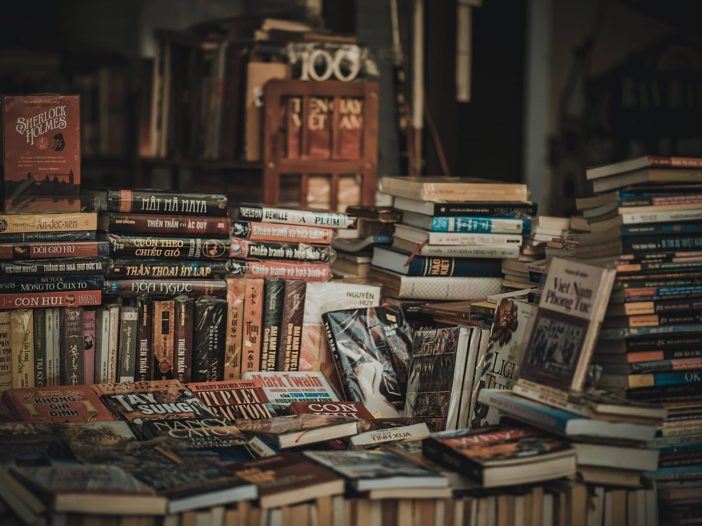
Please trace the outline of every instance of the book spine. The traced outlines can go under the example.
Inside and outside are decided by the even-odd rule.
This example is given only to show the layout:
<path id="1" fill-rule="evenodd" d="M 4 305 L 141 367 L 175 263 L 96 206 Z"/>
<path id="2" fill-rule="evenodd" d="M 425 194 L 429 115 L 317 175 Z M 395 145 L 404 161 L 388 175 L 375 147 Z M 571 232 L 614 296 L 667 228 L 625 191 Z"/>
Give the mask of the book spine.
<path id="1" fill-rule="evenodd" d="M 96 342 L 96 311 L 93 309 L 83 309 L 83 328 L 84 350 L 84 380 L 86 384 L 91 384 L 95 383 L 95 364 Z"/>
<path id="2" fill-rule="evenodd" d="M 501 260 L 495 259 L 480 259 L 476 260 L 453 258 L 419 257 L 415 257 L 410 261 L 407 276 L 433 276 L 456 277 L 502 277 Z"/>
<path id="3" fill-rule="evenodd" d="M 190 280 L 161 280 L 153 279 L 147 280 L 130 279 L 126 280 L 106 280 L 104 289 L 106 294 L 130 298 L 145 295 L 152 297 L 171 297 L 179 295 L 213 295 L 222 296 L 226 295 L 226 282 L 222 280 L 200 280 L 196 279 Z"/>
<path id="4" fill-rule="evenodd" d="M 0 393 L 12 387 L 13 374 L 12 373 L 12 353 L 10 337 L 11 327 L 11 316 L 10 311 L 0 311 Z"/>
<path id="5" fill-rule="evenodd" d="M 319 246 L 300 244 L 294 245 L 259 242 L 238 238 L 231 238 L 230 257 L 237 259 L 270 260 L 287 260 L 305 262 L 309 262 L 328 263 L 331 259 L 333 251 L 329 246 Z"/>
<path id="6" fill-rule="evenodd" d="M 238 211 L 238 218 L 245 221 L 284 224 L 289 224 L 322 227 L 341 229 L 354 228 L 357 222 L 356 218 L 342 213 L 310 211 L 306 210 L 294 210 L 253 206 L 239 206 Z"/>
<path id="7" fill-rule="evenodd" d="M 122 306 L 120 314 L 120 323 L 119 352 L 118 356 L 120 365 L 119 364 L 118 382 L 133 382 L 135 378 L 136 352 L 136 336 L 138 316 L 138 309 L 134 306 Z"/>
<path id="8" fill-rule="evenodd" d="M 347 367 L 341 359 L 335 336 L 331 328 L 327 317 L 323 313 L 322 321 L 331 356 L 334 363 L 338 378 L 338 383 L 344 392 L 344 400 L 352 401 L 353 397 L 351 395 L 354 390 L 347 387 L 351 384 L 357 384 L 357 379 L 350 378 L 354 373 Z M 357 401 L 364 402 L 362 399 Z"/>
<path id="9" fill-rule="evenodd" d="M 100 307 L 96 312 L 96 347 L 94 377 L 95 383 L 104 383 L 108 382 L 108 361 L 109 351 L 110 329 L 110 316 L 108 307 Z"/>
<path id="10" fill-rule="evenodd" d="M 226 300 L 213 297 L 204 296 L 197 299 L 195 306 L 195 328 L 192 375 L 194 382 L 206 382 L 223 380 L 223 370 L 226 330 L 226 315 L 227 309 Z"/>
<path id="11" fill-rule="evenodd" d="M 102 294 L 98 289 L 93 291 L 73 291 L 41 293 L 0 294 L 0 309 L 42 308 L 47 307 L 97 306 L 101 304 Z"/>
<path id="12" fill-rule="evenodd" d="M 107 268 L 107 259 L 84 258 L 86 259 L 74 259 L 22 261 L 0 262 L 0 276 L 47 275 L 88 274 L 104 273 Z"/>
<path id="13" fill-rule="evenodd" d="M 191 381 L 193 365 L 193 330 L 194 300 L 186 296 L 179 296 L 174 299 L 175 305 L 175 327 L 174 331 L 175 347 L 175 366 L 174 375 L 177 380 L 186 383 Z"/>
<path id="14" fill-rule="evenodd" d="M 653 224 L 631 225 L 621 225 L 620 230 L 621 236 L 625 237 L 632 236 L 647 236 L 656 235 L 683 234 L 702 233 L 702 222 L 681 222 L 677 223 L 665 223 Z"/>
<path id="15" fill-rule="evenodd" d="M 103 276 L 95 275 L 87 275 L 85 276 L 78 276 L 16 277 L 3 279 L 0 283 L 0 294 L 49 293 L 68 291 L 102 290 L 104 284 L 104 280 Z"/>
<path id="16" fill-rule="evenodd" d="M 34 387 L 34 366 L 33 311 L 30 309 L 19 309 L 11 311 L 11 334 L 10 338 L 11 344 L 12 372 L 12 388 Z"/>
<path id="17" fill-rule="evenodd" d="M 77 213 L 43 214 L 0 214 L 0 224 L 6 225 L 1 234 L 29 233 L 32 232 L 44 233 L 53 232 L 96 231 L 97 227 L 97 213 Z"/>
<path id="18" fill-rule="evenodd" d="M 498 409 L 502 414 L 541 428 L 554 433 L 562 435 L 566 433 L 567 422 L 545 406 L 543 410 L 537 409 L 528 403 L 523 403 L 515 398 L 506 399 L 503 396 L 495 395 L 489 391 L 482 389 L 479 395 L 479 401 L 491 407 Z"/>
<path id="19" fill-rule="evenodd" d="M 629 388 L 675 385 L 693 383 L 702 383 L 702 372 L 699 370 L 692 370 L 690 371 L 679 371 L 665 372 L 646 374 L 636 374 L 628 375 L 627 382 Z"/>
<path id="20" fill-rule="evenodd" d="M 634 352 L 630 352 L 626 356 L 627 363 L 633 364 L 637 364 L 642 367 L 642 372 L 645 364 L 639 362 L 652 362 L 674 360 L 687 360 L 691 359 L 702 358 L 702 349 L 697 350 L 661 350 Z M 634 369 L 632 366 L 632 372 Z"/>
<path id="21" fill-rule="evenodd" d="M 191 279 L 200 278 L 211 279 L 224 276 L 227 272 L 226 262 L 202 261 L 172 261 L 129 259 L 116 259 L 111 261 L 106 270 L 108 278 L 127 279 L 176 279 L 187 278 Z"/>
<path id="22" fill-rule="evenodd" d="M 514 258 L 518 256 L 520 251 L 520 246 L 516 245 L 510 246 L 489 246 L 429 245 L 424 245 L 419 252 L 420 256 L 433 257 L 457 257 L 480 258 Z"/>
<path id="23" fill-rule="evenodd" d="M 537 205 L 534 203 L 525 202 L 523 203 L 506 203 L 502 204 L 478 203 L 465 204 L 457 203 L 434 203 L 434 216 L 460 216 L 483 217 L 513 217 L 536 216 L 537 212 Z"/>
<path id="24" fill-rule="evenodd" d="M 99 225 L 101 231 L 113 233 L 134 233 L 164 235 L 180 235 L 209 236 L 228 237 L 231 227 L 231 220 L 225 217 L 189 216 L 176 216 L 145 214 L 111 213 L 101 215 Z"/>
<path id="25" fill-rule="evenodd" d="M 106 234 L 105 238 L 109 245 L 111 255 L 122 257 L 126 256 L 131 257 L 198 260 L 227 260 L 230 249 L 230 239 L 209 238 L 161 237 L 156 237 L 149 235 L 138 235 Z"/>
<path id="26" fill-rule="evenodd" d="M 623 304 L 624 314 L 630 316 L 676 312 L 695 311 L 702 310 L 702 300 L 689 299 L 674 300 L 655 302 L 641 302 L 627 303 Z"/>
<path id="27" fill-rule="evenodd" d="M 302 97 L 289 97 L 286 107 L 286 157 L 289 159 L 299 159 L 301 155 L 302 113 Z"/>
<path id="28" fill-rule="evenodd" d="M 702 209 L 693 209 L 689 210 L 666 211 L 654 212 L 636 212 L 624 213 L 620 215 L 622 224 L 626 225 L 630 224 L 647 223 L 664 223 L 680 221 L 702 220 Z"/>
<path id="29" fill-rule="evenodd" d="M 244 306 L 245 288 L 245 278 L 227 277 L 227 325 L 225 347 L 224 380 L 235 380 L 241 378 L 243 333 Z"/>
<path id="30" fill-rule="evenodd" d="M 255 261 L 245 261 L 229 260 L 228 265 L 231 274 L 236 275 L 243 275 L 254 278 L 263 278 L 270 279 L 277 278 L 281 279 L 315 281 L 326 281 L 332 277 L 332 272 L 329 264 L 317 263 L 289 263 L 277 261 L 267 261 L 263 262 Z"/>
<path id="31" fill-rule="evenodd" d="M 512 233 L 521 234 L 525 223 L 520 219 L 481 218 L 479 217 L 454 217 L 436 216 L 431 218 L 431 231 L 435 232 L 452 233 Z"/>
<path id="32" fill-rule="evenodd" d="M 329 228 L 322 228 L 309 226 L 293 225 L 285 225 L 245 222 L 236 221 L 232 223 L 232 236 L 249 239 L 253 241 L 267 241 L 289 243 L 296 243 L 301 242 L 313 244 L 321 244 L 326 245 L 331 244 L 334 231 Z"/>
<path id="33" fill-rule="evenodd" d="M 686 359 L 673 359 L 650 361 L 631 364 L 631 373 L 641 374 L 661 372 L 668 372 L 695 369 L 702 369 L 702 359 L 698 358 Z"/>
<path id="34" fill-rule="evenodd" d="M 46 319 L 46 309 L 38 309 L 33 312 L 34 348 L 34 387 L 47 387 L 47 382 L 46 378 L 47 346 Z"/>
<path id="35" fill-rule="evenodd" d="M 153 360 L 152 349 L 152 343 L 153 329 L 152 320 L 153 316 L 152 309 L 152 303 L 148 296 L 141 296 L 137 298 L 138 317 L 137 326 L 137 351 L 135 371 L 135 381 L 144 381 L 152 379 L 151 368 Z"/>
<path id="36" fill-rule="evenodd" d="M 61 334 L 62 370 L 62 385 L 77 385 L 84 384 L 84 366 L 85 368 L 83 349 L 84 351 L 82 311 L 82 308 L 66 307 L 61 310 L 61 316 L 62 330 Z"/>
<path id="37" fill-rule="evenodd" d="M 49 233 L 41 232 L 17 233 L 13 234 L 0 234 L 0 243 L 48 243 L 86 241 L 95 241 L 97 238 L 97 234 L 94 230 L 89 232 L 53 232 Z"/>
<path id="38" fill-rule="evenodd" d="M 511 245 L 509 244 L 521 245 L 523 239 L 521 235 L 507 234 L 469 234 L 429 232 L 428 243 L 432 245 L 475 245 L 479 246 L 502 245 Z"/>
<path id="39" fill-rule="evenodd" d="M 244 310 L 242 342 L 242 373 L 259 370 L 261 361 L 262 325 L 264 294 L 264 280 L 259 278 L 247 278 L 245 285 Z"/>
<path id="40" fill-rule="evenodd" d="M 109 314 L 109 322 L 108 326 L 109 330 L 108 344 L 106 360 L 106 366 L 104 383 L 117 382 L 118 368 L 119 364 L 118 360 L 119 344 L 119 338 L 120 334 L 119 327 L 121 305 L 117 304 L 112 304 L 108 306 Z"/>
<path id="41" fill-rule="evenodd" d="M 147 191 L 136 191 L 124 189 L 107 191 L 105 211 L 129 213 L 153 213 L 191 215 L 225 216 L 227 211 L 227 198 L 223 195 L 212 195 L 177 193 L 172 194 L 164 193 L 151 193 Z"/>
<path id="42" fill-rule="evenodd" d="M 702 236 L 694 235 L 684 235 L 680 236 L 666 235 L 664 236 L 654 235 L 652 236 L 635 236 L 622 238 L 621 242 L 622 250 L 626 253 L 632 253 L 656 251 L 685 251 L 698 250 L 702 249 Z"/>
<path id="43" fill-rule="evenodd" d="M 285 281 L 283 303 L 278 353 L 276 362 L 278 370 L 287 371 L 298 371 L 302 338 L 304 311 L 306 296 L 306 283 L 302 281 L 293 281 Z"/>
<path id="44" fill-rule="evenodd" d="M 50 308 L 46 310 L 47 338 L 47 386 L 58 386 L 61 382 L 61 360 L 60 345 L 61 323 L 60 308 Z"/>
<path id="45" fill-rule="evenodd" d="M 60 258 L 105 257 L 109 255 L 109 244 L 101 241 L 85 241 L 87 242 L 45 243 L 7 243 L 0 244 L 0 260 L 16 260 L 37 259 Z"/>
<path id="46" fill-rule="evenodd" d="M 276 360 L 279 343 L 280 327 L 282 315 L 285 281 L 274 278 L 273 280 L 266 280 L 265 285 L 263 317 L 263 334 L 260 369 L 262 371 L 276 371 Z"/>
<path id="47" fill-rule="evenodd" d="M 669 385 L 660 385 L 626 389 L 625 394 L 627 398 L 638 400 L 656 400 L 656 402 L 679 399 L 681 397 L 696 397 L 702 393 L 702 383 L 693 382 L 695 383 L 685 383 Z"/>
<path id="48" fill-rule="evenodd" d="M 658 326 L 681 324 L 692 324 L 690 323 L 702 324 L 702 312 L 698 311 L 689 311 L 685 313 L 663 315 L 663 314 L 644 315 L 638 316 L 632 316 L 628 318 L 628 326 L 633 327 Z"/>
<path id="49" fill-rule="evenodd" d="M 468 461 L 466 457 L 455 452 L 450 448 L 442 444 L 436 440 L 431 438 L 422 442 L 422 452 L 425 457 L 460 473 L 477 481 L 482 481 L 482 471 L 478 465 Z"/>
<path id="50" fill-rule="evenodd" d="M 174 379 L 174 327 L 175 305 L 173 300 L 153 301 L 153 338 L 152 342 L 153 350 L 153 354 L 152 375 L 154 380 Z"/>

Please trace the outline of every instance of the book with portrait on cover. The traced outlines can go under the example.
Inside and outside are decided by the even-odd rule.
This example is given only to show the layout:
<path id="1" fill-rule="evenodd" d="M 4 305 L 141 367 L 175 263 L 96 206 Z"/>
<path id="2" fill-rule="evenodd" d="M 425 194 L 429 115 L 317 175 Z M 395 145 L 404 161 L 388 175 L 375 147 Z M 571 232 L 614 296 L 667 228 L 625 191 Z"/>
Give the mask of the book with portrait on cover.
<path id="1" fill-rule="evenodd" d="M 533 326 L 520 369 L 520 378 L 565 390 L 581 391 L 584 386 L 590 361 L 612 289 L 616 272 L 614 268 L 601 267 L 571 259 L 554 258 L 550 266 Z"/>

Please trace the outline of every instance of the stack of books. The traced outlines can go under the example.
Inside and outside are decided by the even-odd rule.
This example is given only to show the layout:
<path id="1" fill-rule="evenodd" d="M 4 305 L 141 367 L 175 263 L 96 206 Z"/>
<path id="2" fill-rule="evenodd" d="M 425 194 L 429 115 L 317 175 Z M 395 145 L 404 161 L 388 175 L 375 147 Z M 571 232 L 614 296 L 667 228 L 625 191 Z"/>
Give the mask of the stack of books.
<path id="1" fill-rule="evenodd" d="M 515 259 L 519 257 L 524 232 L 528 232 L 531 216 L 535 214 L 535 205 L 529 202 L 525 184 L 510 184 L 491 181 L 432 177 L 413 178 L 401 177 L 386 177 L 381 180 L 382 191 L 394 197 L 394 207 L 402 211 L 402 221 L 396 225 L 391 248 L 375 247 L 370 277 L 383 285 L 385 294 L 393 298 L 429 300 L 461 300 L 482 299 L 501 290 L 502 280 L 501 260 L 505 258 Z"/>
<path id="2" fill-rule="evenodd" d="M 108 243 L 96 241 L 97 218 L 95 213 L 66 212 L 47 214 L 0 214 L 0 310 L 0 388 L 69 385 L 82 384 L 93 380 L 93 366 L 95 326 L 95 312 L 91 307 L 101 305 Z"/>
<path id="3" fill-rule="evenodd" d="M 702 328 L 702 289 L 698 286 L 702 268 L 702 159 L 648 156 L 588 170 L 588 179 L 592 180 L 596 196 L 577 201 L 583 217 L 580 221 L 590 231 L 577 236 L 577 253 L 587 258 L 606 257 L 614 260 L 617 276 L 594 359 L 602 371 L 598 386 L 635 400 L 659 402 L 668 409 L 668 418 L 659 428 L 654 443 L 661 448 L 660 469 L 651 475 L 660 481 L 683 478 L 702 480 L 702 457 L 690 452 L 702 444 L 702 342 L 699 335 Z"/>

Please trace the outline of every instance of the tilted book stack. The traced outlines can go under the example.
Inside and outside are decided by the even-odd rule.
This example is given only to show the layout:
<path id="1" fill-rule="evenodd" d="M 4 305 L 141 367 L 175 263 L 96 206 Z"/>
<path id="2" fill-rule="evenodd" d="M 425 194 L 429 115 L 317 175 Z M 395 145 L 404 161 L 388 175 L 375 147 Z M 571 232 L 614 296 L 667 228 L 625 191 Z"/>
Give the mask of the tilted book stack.
<path id="1" fill-rule="evenodd" d="M 588 232 L 578 235 L 576 252 L 584 257 L 608 257 L 615 260 L 617 276 L 595 356 L 595 362 L 603 368 L 599 386 L 636 400 L 661 402 L 668 410 L 668 417 L 658 430 L 655 442 L 661 453 L 660 469 L 653 475 L 664 488 L 670 481 L 684 478 L 698 481 L 687 483 L 702 486 L 702 456 L 698 451 L 702 446 L 702 292 L 700 286 L 702 274 L 702 158 L 648 156 L 588 170 L 587 176 L 593 183 L 595 196 L 577 200 L 583 217 L 578 220 Z"/>
<path id="2" fill-rule="evenodd" d="M 402 221 L 396 225 L 391 248 L 376 247 L 373 254 L 371 278 L 381 283 L 387 296 L 404 299 L 437 300 L 459 300 L 481 299 L 500 291 L 502 283 L 502 259 L 518 259 L 524 234 L 530 230 L 531 216 L 536 214 L 536 205 L 528 201 L 528 193 L 525 185 L 482 180 L 435 177 L 386 177 L 381 182 L 382 192 L 394 196 L 394 207 L 402 211 Z"/>

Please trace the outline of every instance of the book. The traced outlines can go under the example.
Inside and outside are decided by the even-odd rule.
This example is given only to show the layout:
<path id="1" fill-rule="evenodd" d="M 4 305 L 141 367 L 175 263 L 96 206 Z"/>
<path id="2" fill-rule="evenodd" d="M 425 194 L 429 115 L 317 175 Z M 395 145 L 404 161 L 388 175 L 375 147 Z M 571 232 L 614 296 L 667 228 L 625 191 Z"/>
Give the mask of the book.
<path id="1" fill-rule="evenodd" d="M 33 311 L 30 309 L 17 309 L 10 312 L 10 333 L 12 376 L 12 388 L 34 387 L 34 345 L 33 322 Z"/>
<path id="2" fill-rule="evenodd" d="M 429 257 L 419 256 L 379 246 L 373 248 L 373 257 L 371 265 L 400 274 L 410 276 L 455 277 L 502 277 L 502 272 L 501 260 L 484 258 L 478 259 L 450 258 Z"/>
<path id="3" fill-rule="evenodd" d="M 358 430 L 358 420 L 342 416 L 305 413 L 296 415 L 278 416 L 266 419 L 246 420 L 237 421 L 238 428 L 246 435 L 259 437 L 270 444 L 277 450 L 281 450 L 309 445 L 347 437 L 357 434 Z"/>
<path id="4" fill-rule="evenodd" d="M 46 210 L 42 210 L 38 213 L 26 214 L 13 213 L 9 214 L 0 213 L 0 239 L 5 239 L 11 234 L 24 234 L 28 233 L 51 234 L 51 235 L 71 232 L 93 231 L 97 229 L 97 214 L 92 212 L 46 213 Z"/>
<path id="5" fill-rule="evenodd" d="M 34 363 L 34 387 L 46 387 L 47 348 L 48 346 L 47 334 L 46 311 L 42 309 L 38 309 L 33 313 Z"/>
<path id="6" fill-rule="evenodd" d="M 253 241 L 241 238 L 232 237 L 231 241 L 229 257 L 237 259 L 252 260 L 282 260 L 306 262 L 329 263 L 334 253 L 332 249 L 327 245 L 290 244 Z"/>
<path id="7" fill-rule="evenodd" d="M 122 258 L 111 259 L 106 269 L 107 278 L 120 279 L 168 279 L 187 278 L 191 279 L 200 278 L 210 279 L 221 278 L 228 272 L 226 262 L 212 261 L 190 261 L 145 259 L 139 258 L 132 259 Z"/>
<path id="8" fill-rule="evenodd" d="M 520 369 L 520 377 L 560 388 L 566 388 L 577 391 L 582 389 L 614 280 L 615 269 L 599 267 L 580 262 L 555 257 L 550 264 L 546 282 L 534 321 L 534 325 Z"/>
<path id="9" fill-rule="evenodd" d="M 228 238 L 206 238 L 170 237 L 149 235 L 108 233 L 103 237 L 109 244 L 111 255 L 121 257 L 153 258 L 160 259 L 213 260 L 225 260 L 229 257 L 230 247 L 230 242 Z"/>
<path id="10" fill-rule="evenodd" d="M 131 213 L 169 214 L 184 215 L 226 216 L 227 210 L 227 196 L 219 194 L 175 193 L 164 191 L 148 190 L 112 189 L 108 190 L 90 189 L 84 189 L 81 196 L 84 208 L 89 211 Z"/>
<path id="11" fill-rule="evenodd" d="M 11 316 L 9 311 L 0 311 L 0 393 L 12 387 L 13 376 L 12 355 L 12 349 L 10 340 L 11 328 Z"/>
<path id="12" fill-rule="evenodd" d="M 83 324 L 83 336 L 84 344 L 83 348 L 84 356 L 84 380 L 85 384 L 90 384 L 94 383 L 95 361 L 96 331 L 96 312 L 92 309 L 84 309 L 82 314 Z M 47 331 L 48 334 L 48 326 Z"/>
<path id="13" fill-rule="evenodd" d="M 461 392 L 466 372 L 466 364 L 471 330 L 466 327 L 451 327 L 422 331 L 415 331 L 410 358 L 404 415 L 407 417 L 440 419 L 445 422 L 443 429 L 453 429 L 457 428 L 461 399 Z"/>
<path id="14" fill-rule="evenodd" d="M 526 349 L 526 345 L 532 321 L 538 308 L 534 305 L 529 303 L 508 298 L 504 298 L 498 303 L 486 352 L 475 373 L 477 386 L 476 393 L 482 388 L 493 389 L 511 389 L 519 376 L 519 367 Z M 475 427 L 487 427 L 499 424 L 499 414 L 497 410 L 477 403 L 471 416 Z"/>
<path id="15" fill-rule="evenodd" d="M 658 449 L 587 443 L 581 443 L 577 442 L 572 444 L 576 452 L 578 465 L 593 466 L 598 466 L 610 468 L 617 468 L 625 470 L 652 471 L 658 467 L 659 451 Z"/>
<path id="16" fill-rule="evenodd" d="M 175 316 L 174 321 L 174 378 L 184 383 L 188 382 L 192 379 L 193 368 L 194 334 L 195 314 L 194 306 L 195 300 L 187 296 L 179 296 L 174 299 Z"/>
<path id="17" fill-rule="evenodd" d="M 576 457 L 574 449 L 565 441 L 556 439 L 530 428 L 508 427 L 497 427 L 473 431 L 465 429 L 438 433 L 423 442 L 423 452 L 429 459 L 477 480 L 483 488 L 490 488 L 538 482 L 574 475 L 576 470 Z"/>
<path id="18" fill-rule="evenodd" d="M 153 331 L 152 340 L 152 351 L 153 361 L 151 369 L 153 380 L 172 379 L 174 374 L 174 365 L 175 349 L 174 330 L 175 304 L 173 300 L 162 300 L 152 302 L 153 310 L 153 320 L 152 327 Z"/>
<path id="19" fill-rule="evenodd" d="M 435 245 L 421 243 L 417 243 L 412 241 L 394 237 L 391 244 L 392 248 L 403 252 L 414 253 L 420 256 L 431 257 L 482 258 L 500 258 L 515 259 L 519 257 L 520 251 L 520 246 L 516 244 L 508 245 Z"/>
<path id="20" fill-rule="evenodd" d="M 284 409 L 294 402 L 339 402 L 338 396 L 323 374 L 318 371 L 262 372 L 247 372 L 242 375 L 245 380 L 254 380 L 260 383 L 268 400 L 276 407 Z"/>
<path id="21" fill-rule="evenodd" d="M 158 235 L 184 235 L 228 237 L 231 229 L 231 219 L 223 217 L 163 215 L 159 214 L 106 213 L 99 216 L 99 229 L 104 232 L 115 233 L 146 233 Z"/>
<path id="22" fill-rule="evenodd" d="M 286 279 L 290 280 L 294 279 L 312 281 L 325 281 L 331 278 L 332 274 L 329 264 L 297 262 L 290 263 L 282 261 L 242 261 L 231 259 L 228 262 L 228 269 L 230 274 L 251 277 L 251 278 Z"/>
<path id="23" fill-rule="evenodd" d="M 359 433 L 350 438 L 351 445 L 356 448 L 375 447 L 393 442 L 408 441 L 420 441 L 430 437 L 430 430 L 427 423 L 417 418 L 392 418 L 390 419 L 379 419 L 365 420 L 359 424 Z M 431 419 L 430 423 L 436 428 L 442 426 L 436 426 L 436 419 Z M 439 419 L 442 423 L 444 419 Z"/>
<path id="24" fill-rule="evenodd" d="M 195 301 L 193 331 L 194 329 L 192 356 L 192 381 L 215 381 L 223 379 L 224 369 L 225 338 L 227 309 L 226 300 L 209 296 L 201 296 Z"/>
<path id="25" fill-rule="evenodd" d="M 102 300 L 102 292 L 99 290 L 89 290 L 87 291 L 71 291 L 49 292 L 23 293 L 0 294 L 0 309 L 14 309 L 33 308 L 91 306 L 100 305 Z"/>
<path id="26" fill-rule="evenodd" d="M 118 381 L 121 382 L 135 381 L 136 351 L 137 342 L 136 337 L 138 317 L 138 309 L 133 306 L 124 305 L 120 311 L 120 323 L 119 328 L 120 332 L 119 339 L 119 349 L 118 354 L 119 362 Z"/>
<path id="27" fill-rule="evenodd" d="M 78 241 L 74 242 L 62 242 L 58 243 L 48 242 L 12 243 L 0 243 L 0 260 L 27 260 L 57 258 L 64 258 L 105 257 L 109 255 L 109 243 L 102 241 Z"/>
<path id="28" fill-rule="evenodd" d="M 402 218 L 402 223 L 411 226 L 432 232 L 479 233 L 497 233 L 520 234 L 529 227 L 529 222 L 519 219 L 492 217 L 487 218 L 483 217 L 457 216 L 433 216 L 404 211 Z"/>
<path id="29" fill-rule="evenodd" d="M 592 179 L 593 191 L 597 193 L 614 190 L 640 184 L 649 183 L 659 184 L 672 183 L 698 183 L 702 182 L 702 171 L 698 168 L 665 168 L 650 167 Z"/>
<path id="30" fill-rule="evenodd" d="M 289 411 L 293 414 L 316 414 L 342 416 L 359 420 L 364 419 L 374 419 L 373 415 L 368 411 L 362 403 L 351 401 L 342 401 L 338 402 L 294 402 L 290 404 Z"/>
<path id="31" fill-rule="evenodd" d="M 61 380 L 63 385 L 80 385 L 85 383 L 85 378 L 84 374 L 85 366 L 82 309 L 70 307 L 66 307 L 61 310 L 61 353 L 62 358 L 61 369 Z"/>
<path id="32" fill-rule="evenodd" d="M 145 295 L 156 298 L 165 298 L 180 295 L 215 295 L 224 296 L 226 292 L 226 282 L 222 279 L 119 279 L 117 280 L 106 280 L 104 286 L 105 294 L 126 297 L 134 297 Z"/>
<path id="33" fill-rule="evenodd" d="M 22 261 L 23 260 L 0 262 L 0 276 L 46 275 L 91 274 L 103 274 L 107 268 L 107 260 L 102 258 L 83 258 L 77 259 L 65 258 L 67 259 L 55 260 L 54 259 Z"/>
<path id="34" fill-rule="evenodd" d="M 5 294 L 40 293 L 67 291 L 65 292 L 92 290 L 102 290 L 104 283 L 104 277 L 97 275 L 51 276 L 30 276 L 6 277 L 0 284 L 0 293 Z"/>
<path id="35" fill-rule="evenodd" d="M 326 312 L 322 317 L 330 349 L 347 399 L 362 402 L 374 414 L 380 417 L 399 417 L 404 410 L 409 360 L 412 342 L 412 332 L 404 317 L 402 310 L 396 307 L 372 307 L 368 308 Z"/>
<path id="36" fill-rule="evenodd" d="M 395 227 L 395 237 L 418 244 L 424 243 L 431 245 L 491 246 L 494 245 L 501 246 L 513 244 L 522 245 L 523 238 L 521 234 L 474 233 L 433 232 L 399 223 Z"/>
<path id="37" fill-rule="evenodd" d="M 18 421 L 41 424 L 50 423 L 85 422 L 83 423 L 112 421 L 116 419 L 91 388 L 84 385 L 74 386 L 57 386 L 38 388 L 28 388 L 10 389 L 2 393 L 2 400 L 13 415 Z"/>
<path id="38" fill-rule="evenodd" d="M 474 179 L 432 176 L 434 177 L 383 177 L 380 182 L 380 188 L 382 192 L 396 197 L 427 201 L 449 201 L 453 202 L 468 201 L 528 201 L 528 191 L 525 184 L 515 183 L 506 183 L 482 179 Z"/>
<path id="39" fill-rule="evenodd" d="M 450 202 L 417 200 L 398 196 L 394 198 L 393 203 L 394 208 L 429 216 L 448 216 L 494 217 L 503 218 L 537 216 L 537 204 L 528 201 L 518 202 Z"/>
<path id="40" fill-rule="evenodd" d="M 269 371 L 277 370 L 277 354 L 280 342 L 279 338 L 280 334 L 280 328 L 284 303 L 285 283 L 283 280 L 274 279 L 272 280 L 266 280 L 264 290 L 264 304 L 262 324 L 263 330 L 263 335 L 261 347 L 261 357 L 260 370 Z"/>
<path id="41" fill-rule="evenodd" d="M 77 212 L 80 208 L 81 157 L 80 152 L 80 120 L 79 97 L 75 95 L 23 95 L 23 96 L 2 96 L 3 179 L 4 211 L 9 212 Z"/>
<path id="42" fill-rule="evenodd" d="M 269 401 L 259 381 L 255 380 L 226 380 L 214 382 L 191 382 L 186 385 L 214 414 L 232 420 L 246 419 L 251 420 L 277 416 L 274 407 Z"/>
<path id="43" fill-rule="evenodd" d="M 360 492 L 378 489 L 400 488 L 404 489 L 419 488 L 440 488 L 448 486 L 448 480 L 439 473 L 421 466 L 402 457 L 389 452 L 378 450 L 360 450 L 358 451 L 304 451 L 305 456 L 343 476 L 346 480 L 350 489 Z"/>
<path id="44" fill-rule="evenodd" d="M 308 226 L 322 227 L 339 229 L 344 228 L 355 228 L 357 219 L 353 216 L 341 213 L 330 212 L 311 210 L 305 210 L 278 208 L 274 208 L 262 206 L 239 205 L 235 210 L 235 219 L 246 221 L 254 221 L 266 223 L 287 224 L 298 224 Z"/>
<path id="45" fill-rule="evenodd" d="M 344 494 L 344 481 L 331 471 L 313 462 L 298 454 L 286 452 L 281 454 L 244 463 L 234 471 L 235 475 L 257 485 L 259 505 L 265 509 L 279 507 L 314 499 Z"/>
<path id="46" fill-rule="evenodd" d="M 141 381 L 150 380 L 152 375 L 153 355 L 152 347 L 153 335 L 153 306 L 151 300 L 145 296 L 141 296 L 137 298 L 137 305 L 138 313 L 136 335 L 136 355 L 134 381 Z"/>
<path id="47" fill-rule="evenodd" d="M 131 515 L 163 515 L 167 508 L 167 500 L 159 495 L 150 487 L 116 466 L 102 465 L 61 465 L 59 466 L 24 467 L 12 467 L 12 473 L 40 495 L 43 501 L 50 503 L 52 513 L 110 514 Z"/>
<path id="48" fill-rule="evenodd" d="M 290 280 L 284 282 L 282 307 L 280 321 L 279 342 L 276 360 L 276 369 L 284 371 L 299 371 L 300 351 L 302 341 L 303 321 L 307 283 L 304 281 Z"/>
<path id="49" fill-rule="evenodd" d="M 494 277 L 418 277 L 406 276 L 396 273 L 375 268 L 371 268 L 369 277 L 372 282 L 382 284 L 383 295 L 402 299 L 431 300 L 479 300 L 491 295 L 501 292 L 502 278 Z"/>
<path id="50" fill-rule="evenodd" d="M 661 168 L 687 170 L 690 169 L 702 169 L 702 159 L 692 157 L 658 156 L 649 155 L 596 167 L 586 169 L 586 176 L 588 180 L 596 179 L 647 168 Z"/>
<path id="51" fill-rule="evenodd" d="M 331 244 L 334 230 L 326 227 L 264 223 L 236 221 L 232 223 L 231 233 L 232 237 L 248 239 L 252 241 L 292 243 L 303 243 L 327 245 Z"/>
<path id="52" fill-rule="evenodd" d="M 227 289 L 227 312 L 225 342 L 225 351 L 223 373 L 225 380 L 235 380 L 241 377 L 243 339 L 243 330 L 245 287 L 245 278 L 237 277 L 226 277 Z"/>
<path id="53" fill-rule="evenodd" d="M 241 369 L 242 373 L 260 370 L 261 361 L 262 331 L 264 300 L 264 280 L 259 278 L 247 278 L 245 283 L 244 300 L 244 309 L 242 343 L 242 364 Z"/>

